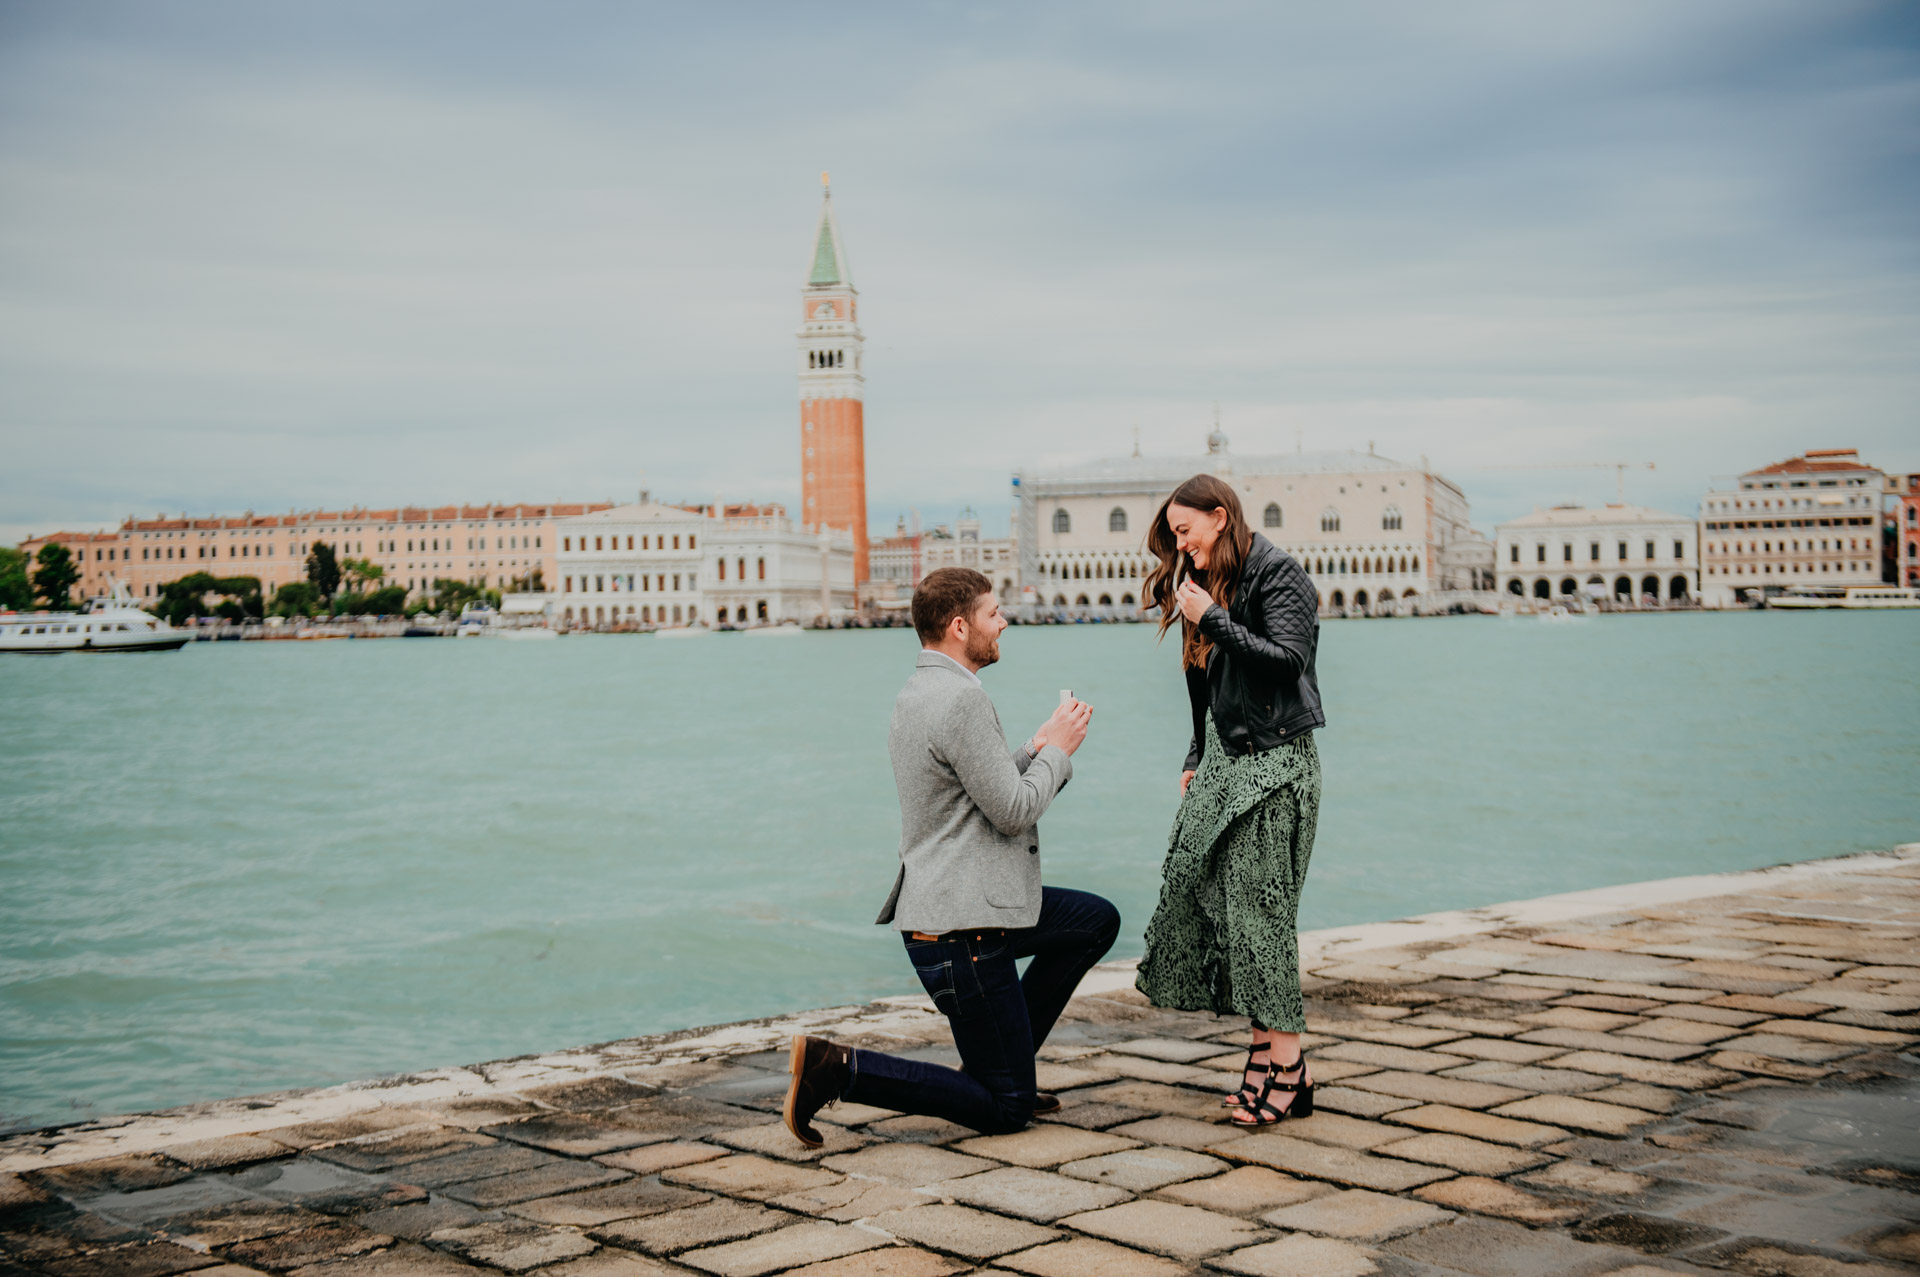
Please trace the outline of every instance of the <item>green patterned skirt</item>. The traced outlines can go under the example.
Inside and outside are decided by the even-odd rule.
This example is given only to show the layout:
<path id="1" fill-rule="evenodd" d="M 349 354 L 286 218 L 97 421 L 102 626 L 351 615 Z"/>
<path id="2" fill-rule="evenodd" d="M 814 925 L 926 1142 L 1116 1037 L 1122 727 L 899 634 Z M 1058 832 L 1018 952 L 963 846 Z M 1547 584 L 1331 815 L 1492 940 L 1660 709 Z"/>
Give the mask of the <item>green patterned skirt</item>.
<path id="1" fill-rule="evenodd" d="M 1245 1015 L 1264 1028 L 1285 1032 L 1305 1031 L 1296 934 L 1298 906 L 1314 838 L 1320 792 L 1320 766 L 1311 732 L 1268 751 L 1235 757 L 1224 752 L 1209 714 L 1203 759 L 1178 809 L 1163 870 L 1163 891 L 1147 931 L 1136 986 L 1154 1006 Z"/>

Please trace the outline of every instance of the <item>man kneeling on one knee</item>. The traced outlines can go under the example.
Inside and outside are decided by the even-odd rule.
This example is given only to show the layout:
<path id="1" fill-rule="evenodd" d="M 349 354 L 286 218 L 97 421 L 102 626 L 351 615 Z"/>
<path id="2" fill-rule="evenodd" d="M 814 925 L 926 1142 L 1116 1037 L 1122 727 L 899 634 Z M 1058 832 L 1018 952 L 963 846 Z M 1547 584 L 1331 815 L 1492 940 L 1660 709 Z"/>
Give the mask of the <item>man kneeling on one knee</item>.
<path id="1" fill-rule="evenodd" d="M 1014 1132 L 1059 1102 L 1036 1092 L 1035 1054 L 1083 977 L 1105 954 L 1118 934 L 1119 914 L 1108 901 L 1091 893 L 1042 886 L 1037 822 L 1072 774 L 1070 758 L 1086 736 L 1092 707 L 1068 698 L 1026 744 L 1011 749 L 977 672 L 999 660 L 999 638 L 1006 626 L 988 578 L 973 569 L 945 568 L 929 573 L 914 593 L 910 611 L 923 648 L 894 708 L 888 743 L 903 816 L 899 872 L 877 922 L 897 929 L 924 988 L 949 1021 L 963 1066 L 957 1069 L 801 1036 L 794 1038 L 784 1120 L 795 1136 L 811 1147 L 823 1142 L 810 1120 L 823 1106 L 842 1099 L 906 1113 L 933 1116 L 989 1134 Z M 1015 960 L 1031 957 L 1024 977 Z"/>

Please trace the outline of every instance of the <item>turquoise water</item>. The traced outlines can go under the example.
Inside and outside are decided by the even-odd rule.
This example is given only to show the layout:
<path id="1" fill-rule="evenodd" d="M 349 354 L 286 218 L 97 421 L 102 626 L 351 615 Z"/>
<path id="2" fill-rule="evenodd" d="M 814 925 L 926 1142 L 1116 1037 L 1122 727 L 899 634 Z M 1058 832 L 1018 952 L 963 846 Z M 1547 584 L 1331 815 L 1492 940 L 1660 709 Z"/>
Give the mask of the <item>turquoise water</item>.
<path id="1" fill-rule="evenodd" d="M 573 637 L 560 642 L 404 641 L 195 645 L 178 654 L 0 660 L 0 1126 L 47 1122 L 482 1059 L 910 991 L 914 983 L 896 942 L 870 923 L 894 876 L 897 813 L 884 744 L 891 702 L 916 653 L 909 631 L 771 637 Z M 1920 837 L 1920 613 L 1612 616 L 1562 625 L 1490 618 L 1329 622 L 1322 641 L 1324 807 L 1302 925 L 1325 926 L 1630 881 L 1883 847 Z M 1011 629 L 986 683 L 1016 741 L 1071 687 L 1097 708 L 1073 781 L 1042 825 L 1048 880 L 1108 894 L 1126 917 L 1118 954 L 1134 954 L 1152 905 L 1188 727 L 1174 651 L 1144 626 Z"/>

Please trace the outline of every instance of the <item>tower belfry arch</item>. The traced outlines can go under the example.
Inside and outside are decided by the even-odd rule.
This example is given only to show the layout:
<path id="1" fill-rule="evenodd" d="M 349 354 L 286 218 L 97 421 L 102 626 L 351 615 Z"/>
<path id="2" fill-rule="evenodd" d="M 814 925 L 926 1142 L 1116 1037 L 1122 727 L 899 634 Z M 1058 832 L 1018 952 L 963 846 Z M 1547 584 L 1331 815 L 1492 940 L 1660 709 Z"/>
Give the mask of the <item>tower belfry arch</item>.
<path id="1" fill-rule="evenodd" d="M 834 529 L 852 534 L 857 587 L 870 580 L 864 462 L 864 338 L 858 324 L 858 295 L 835 216 L 828 174 L 822 173 L 822 204 L 802 297 L 802 323 L 797 333 L 802 463 L 802 524 L 812 529 Z"/>

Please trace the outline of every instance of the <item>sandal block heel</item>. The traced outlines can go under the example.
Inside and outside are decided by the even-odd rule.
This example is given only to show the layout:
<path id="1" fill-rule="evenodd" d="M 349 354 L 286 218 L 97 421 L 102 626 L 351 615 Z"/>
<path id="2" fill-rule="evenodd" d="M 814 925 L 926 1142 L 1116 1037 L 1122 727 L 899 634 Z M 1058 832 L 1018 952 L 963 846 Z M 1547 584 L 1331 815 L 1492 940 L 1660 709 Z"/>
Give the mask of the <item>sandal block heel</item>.
<path id="1" fill-rule="evenodd" d="M 1239 1111 L 1251 1120 L 1241 1120 L 1237 1114 L 1231 1124 L 1238 1126 L 1257 1127 L 1277 1124 L 1289 1118 L 1307 1118 L 1314 1112 L 1313 1093 L 1315 1084 L 1307 1079 L 1305 1054 L 1303 1049 L 1292 1065 L 1282 1071 L 1270 1059 L 1260 1092 Z M 1284 1109 L 1276 1108 L 1269 1100 L 1275 1091 L 1292 1093 L 1294 1100 Z M 1298 1071 L 1301 1081 L 1289 1082 L 1280 1080 L 1281 1072 L 1292 1073 Z"/>

